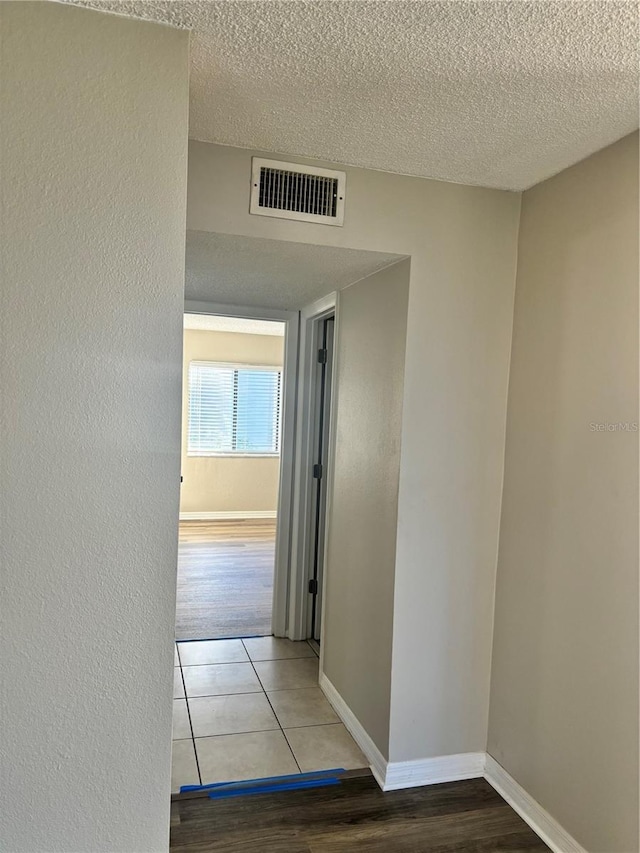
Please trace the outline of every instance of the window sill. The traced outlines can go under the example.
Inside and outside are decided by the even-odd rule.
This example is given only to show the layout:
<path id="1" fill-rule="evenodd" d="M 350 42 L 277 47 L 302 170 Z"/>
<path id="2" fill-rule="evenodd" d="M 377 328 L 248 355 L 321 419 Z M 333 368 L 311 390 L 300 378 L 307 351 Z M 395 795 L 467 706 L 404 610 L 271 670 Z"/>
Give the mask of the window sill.
<path id="1" fill-rule="evenodd" d="M 216 452 L 206 453 L 187 453 L 187 458 L 279 458 L 280 454 L 278 453 L 263 453 L 221 452 Z"/>

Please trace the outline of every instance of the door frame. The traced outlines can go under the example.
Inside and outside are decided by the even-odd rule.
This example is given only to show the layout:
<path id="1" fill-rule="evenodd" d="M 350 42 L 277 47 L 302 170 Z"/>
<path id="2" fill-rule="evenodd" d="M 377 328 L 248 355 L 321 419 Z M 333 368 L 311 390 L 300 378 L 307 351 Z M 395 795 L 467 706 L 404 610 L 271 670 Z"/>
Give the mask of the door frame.
<path id="1" fill-rule="evenodd" d="M 273 320 L 285 323 L 283 370 L 282 419 L 279 489 L 277 515 L 272 617 L 272 633 L 278 637 L 286 637 L 288 633 L 289 601 L 289 583 L 291 571 L 291 546 L 296 423 L 298 377 L 298 355 L 300 316 L 298 311 L 228 305 L 199 301 L 185 300 L 183 313 L 222 316 L 246 319 Z"/>
<path id="2" fill-rule="evenodd" d="M 302 309 L 300 313 L 300 333 L 295 454 L 295 467 L 291 537 L 291 567 L 288 624 L 288 637 L 292 640 L 302 640 L 308 638 L 310 629 L 309 605 L 310 553 L 312 536 L 311 523 L 311 498 L 312 472 L 315 449 L 313 443 L 315 416 L 317 401 L 315 391 L 316 352 L 319 326 L 324 319 L 334 315 L 337 330 L 338 316 L 338 293 L 333 292 Z M 329 430 L 327 468 L 326 476 L 330 478 L 334 429 L 331 416 Z M 335 400 L 336 365 L 335 360 L 335 336 L 334 332 L 334 359 L 332 379 L 331 400 Z M 327 507 L 330 498 L 327 488 Z M 326 564 L 326 548 L 323 560 Z"/>

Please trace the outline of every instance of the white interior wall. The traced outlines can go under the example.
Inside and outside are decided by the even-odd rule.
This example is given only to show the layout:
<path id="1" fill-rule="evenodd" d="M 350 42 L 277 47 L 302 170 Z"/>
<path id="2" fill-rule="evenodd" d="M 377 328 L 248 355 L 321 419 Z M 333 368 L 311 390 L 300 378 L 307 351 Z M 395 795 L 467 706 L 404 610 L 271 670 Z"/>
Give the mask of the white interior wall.
<path id="1" fill-rule="evenodd" d="M 339 294 L 332 410 L 333 444 L 329 474 L 322 638 L 323 672 L 357 718 L 384 757 L 388 757 L 391 692 L 392 642 L 402 407 L 410 264 L 408 260 L 395 264 L 348 287 Z"/>
<path id="2" fill-rule="evenodd" d="M 158 851 L 168 849 L 173 650 L 180 459 L 180 377 L 183 298 L 188 98 L 188 34 L 170 28 L 53 3 L 0 3 L 2 34 L 2 343 L 1 472 L 2 496 L 2 775 L 0 847 L 13 853 Z"/>
<path id="3" fill-rule="evenodd" d="M 626 851 L 638 850 L 638 352 L 638 134 L 634 134 L 532 189 L 523 198 L 509 400 L 506 463 L 497 588 L 488 751 L 493 757 L 589 851 Z"/>
<path id="4" fill-rule="evenodd" d="M 520 195 L 359 169 L 347 168 L 346 222 L 342 229 L 248 214 L 251 156 L 264 153 L 194 142 L 190 143 L 187 227 L 196 230 L 411 255 L 401 466 L 399 487 L 390 754 L 395 761 L 486 749 L 493 604 L 503 464 L 508 369 L 510 352 Z M 192 295 L 216 300 L 214 281 L 206 293 Z"/>

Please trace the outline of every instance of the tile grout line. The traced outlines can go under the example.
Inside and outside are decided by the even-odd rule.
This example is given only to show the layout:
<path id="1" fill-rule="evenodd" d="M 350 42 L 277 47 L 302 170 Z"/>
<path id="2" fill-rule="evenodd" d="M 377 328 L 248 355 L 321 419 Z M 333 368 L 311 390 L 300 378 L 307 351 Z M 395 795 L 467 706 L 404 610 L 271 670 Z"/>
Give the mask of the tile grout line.
<path id="1" fill-rule="evenodd" d="M 291 752 L 294 757 L 299 768 L 301 773 L 302 773 L 301 767 L 300 766 L 296 758 L 291 745 L 288 739 L 286 731 L 283 729 L 281 729 L 286 742 Z"/>
<path id="2" fill-rule="evenodd" d="M 285 730 L 278 717 L 256 668 L 255 662 L 270 662 L 278 660 L 290 660 L 317 659 L 318 655 L 313 648 L 306 644 L 311 649 L 312 655 L 304 655 L 299 658 L 295 657 L 279 658 L 268 658 L 263 661 L 254 661 L 251 656 L 243 638 L 238 638 L 241 643 L 247 657 L 247 661 L 228 661 L 198 664 L 183 664 L 180 652 L 179 644 L 176 640 L 176 645 L 186 708 L 188 716 L 191 735 L 190 739 L 192 742 L 198 775 L 201 786 L 203 783 L 196 742 L 191 715 L 189 700 L 199 698 L 214 698 L 218 696 L 237 695 L 257 695 L 261 692 L 265 696 L 276 721 L 277 728 L 266 730 L 262 729 L 256 731 L 281 731 L 300 774 L 302 774 L 302 770 L 290 743 Z M 185 678 L 184 667 L 220 665 L 230 665 L 247 662 L 250 664 L 260 686 L 260 691 L 254 691 L 250 693 L 230 694 L 207 694 L 203 696 L 191 697 L 187 696 L 187 688 Z M 292 729 L 307 728 L 334 725 L 336 723 L 322 723 L 315 726 L 291 726 Z M 285 688 L 271 692 L 291 692 L 297 690 L 303 690 L 309 688 Z M 228 736 L 230 734 L 249 734 L 254 732 L 236 732 L 223 735 L 208 735 L 203 738 Z"/>
<path id="3" fill-rule="evenodd" d="M 202 735 L 194 740 L 200 740 L 224 737 L 233 737 L 246 734 L 259 734 L 265 732 L 282 730 L 284 734 L 287 730 L 296 730 L 310 728 L 320 728 L 343 725 L 340 721 L 328 723 L 321 723 L 309 725 L 295 726 L 288 726 L 285 731 L 276 719 L 278 723 L 278 728 L 268 729 L 245 730 L 238 732 L 226 732 L 213 735 Z M 188 740 L 192 738 L 188 737 L 186 738 L 175 738 L 172 740 Z M 199 699 L 204 697 L 195 697 Z"/>
<path id="4" fill-rule="evenodd" d="M 213 698 L 225 696 L 256 695 L 267 692 L 261 685 L 261 690 L 245 690 L 232 692 L 214 693 L 198 694 L 192 695 L 188 698 L 194 699 L 203 698 Z M 315 687 L 282 688 L 268 691 L 268 693 L 291 693 L 319 689 Z M 173 697 L 176 699 L 181 698 L 185 698 L 185 696 L 178 697 Z M 182 684 L 186 686 L 184 680 Z"/>
<path id="5" fill-rule="evenodd" d="M 267 700 L 281 732 L 290 751 L 299 772 L 302 773 L 300 765 L 286 736 L 277 714 L 270 701 L 265 688 L 255 667 L 244 641 L 241 641 L 249 658 L 250 662 Z"/>
<path id="6" fill-rule="evenodd" d="M 319 661 L 320 656 L 318 651 L 317 651 L 311 643 L 309 639 L 305 640 L 305 641 L 316 657 Z"/>
<path id="7" fill-rule="evenodd" d="M 192 695 L 189 698 L 193 700 L 197 699 L 212 698 L 218 698 L 232 696 L 252 696 L 259 695 L 262 693 L 267 693 L 264 689 L 259 690 L 236 692 L 212 693 Z M 314 688 L 287 688 L 280 690 L 270 690 L 268 693 L 294 693 L 316 689 Z M 185 696 L 176 696 L 175 699 L 185 698 Z"/>
<path id="8" fill-rule="evenodd" d="M 226 666 L 237 665 L 255 662 L 256 663 L 283 662 L 294 660 L 319 660 L 318 654 L 285 657 L 283 658 L 267 658 L 253 659 L 249 657 L 249 653 L 247 652 L 248 659 L 235 660 L 231 661 L 214 661 L 206 663 L 189 664 L 181 663 L 180 665 L 188 669 L 193 667 L 208 666 Z"/>
<path id="9" fill-rule="evenodd" d="M 189 698 L 193 699 L 210 698 L 214 698 L 226 696 L 236 696 L 257 695 L 265 691 L 261 690 L 244 691 L 235 692 L 215 693 L 199 694 L 190 696 Z"/>
<path id="10" fill-rule="evenodd" d="M 244 660 L 232 661 L 220 661 L 207 663 L 191 664 L 180 664 L 186 668 L 190 668 L 202 666 L 228 666 L 244 664 L 252 662 L 250 658 L 248 661 Z M 257 659 L 253 662 L 257 663 L 280 662 L 295 660 L 318 660 L 318 656 L 314 654 L 315 655 L 306 655 L 298 657 L 274 658 Z"/>
<path id="11" fill-rule="evenodd" d="M 179 648 L 178 650 L 178 656 L 180 668 L 180 673 L 183 686 L 185 702 L 191 734 L 191 738 L 194 754 L 199 782 L 200 786 L 203 784 L 201 775 L 198 755 L 195 740 L 189 705 L 189 700 L 187 694 Z M 176 648 L 179 646 L 176 642 Z"/>

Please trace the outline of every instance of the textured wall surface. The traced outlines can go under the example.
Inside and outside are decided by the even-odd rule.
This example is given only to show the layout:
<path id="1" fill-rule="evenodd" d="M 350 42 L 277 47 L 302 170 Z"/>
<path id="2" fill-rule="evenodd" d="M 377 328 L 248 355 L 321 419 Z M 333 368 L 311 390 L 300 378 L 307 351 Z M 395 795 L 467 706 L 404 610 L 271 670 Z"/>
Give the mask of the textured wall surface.
<path id="1" fill-rule="evenodd" d="M 497 586 L 489 739 L 489 751 L 587 850 L 629 853 L 638 849 L 638 431 L 609 430 L 605 424 L 638 423 L 638 136 L 633 135 L 526 193 L 523 200 L 509 397 L 505 478 Z"/>
<path id="2" fill-rule="evenodd" d="M 510 352 L 520 199 L 518 195 L 357 169 L 347 169 L 348 213 L 343 228 L 251 216 L 247 207 L 247 189 L 253 152 L 192 141 L 189 156 L 188 224 L 191 229 L 392 253 L 411 256 L 396 567 L 393 687 L 391 753 L 393 761 L 483 750 L 486 745 L 494 589 L 502 481 L 508 371 Z"/>
<path id="3" fill-rule="evenodd" d="M 634 130 L 638 125 L 638 3 L 595 0 L 536 2 L 471 2 L 331 0 L 233 2 L 213 0 L 85 0 L 93 5 L 193 29 L 190 135 L 198 140 L 255 148 L 464 183 L 520 190 L 531 186 Z"/>
<path id="4" fill-rule="evenodd" d="M 348 288 L 340 294 L 336 344 L 335 409 L 335 463 L 329 488 L 326 554 L 326 597 L 324 601 L 324 672 L 382 752 L 388 757 L 394 584 L 403 385 L 409 281 L 409 261 L 401 262 Z"/>
<path id="5" fill-rule="evenodd" d="M 188 35 L 182 31 L 57 4 L 0 3 L 2 38 L 2 356 L 1 458 L 2 516 L 2 699 L 1 848 L 12 853 L 159 852 L 168 848 L 172 683 L 180 445 L 180 376 L 186 182 Z"/>
<path id="6" fill-rule="evenodd" d="M 212 361 L 282 367 L 284 350 L 284 337 L 186 329 L 184 333 L 183 352 L 182 462 L 181 471 L 184 478 L 181 487 L 180 512 L 275 511 L 277 507 L 280 461 L 278 457 L 187 456 L 188 423 L 188 374 L 190 361 Z"/>

